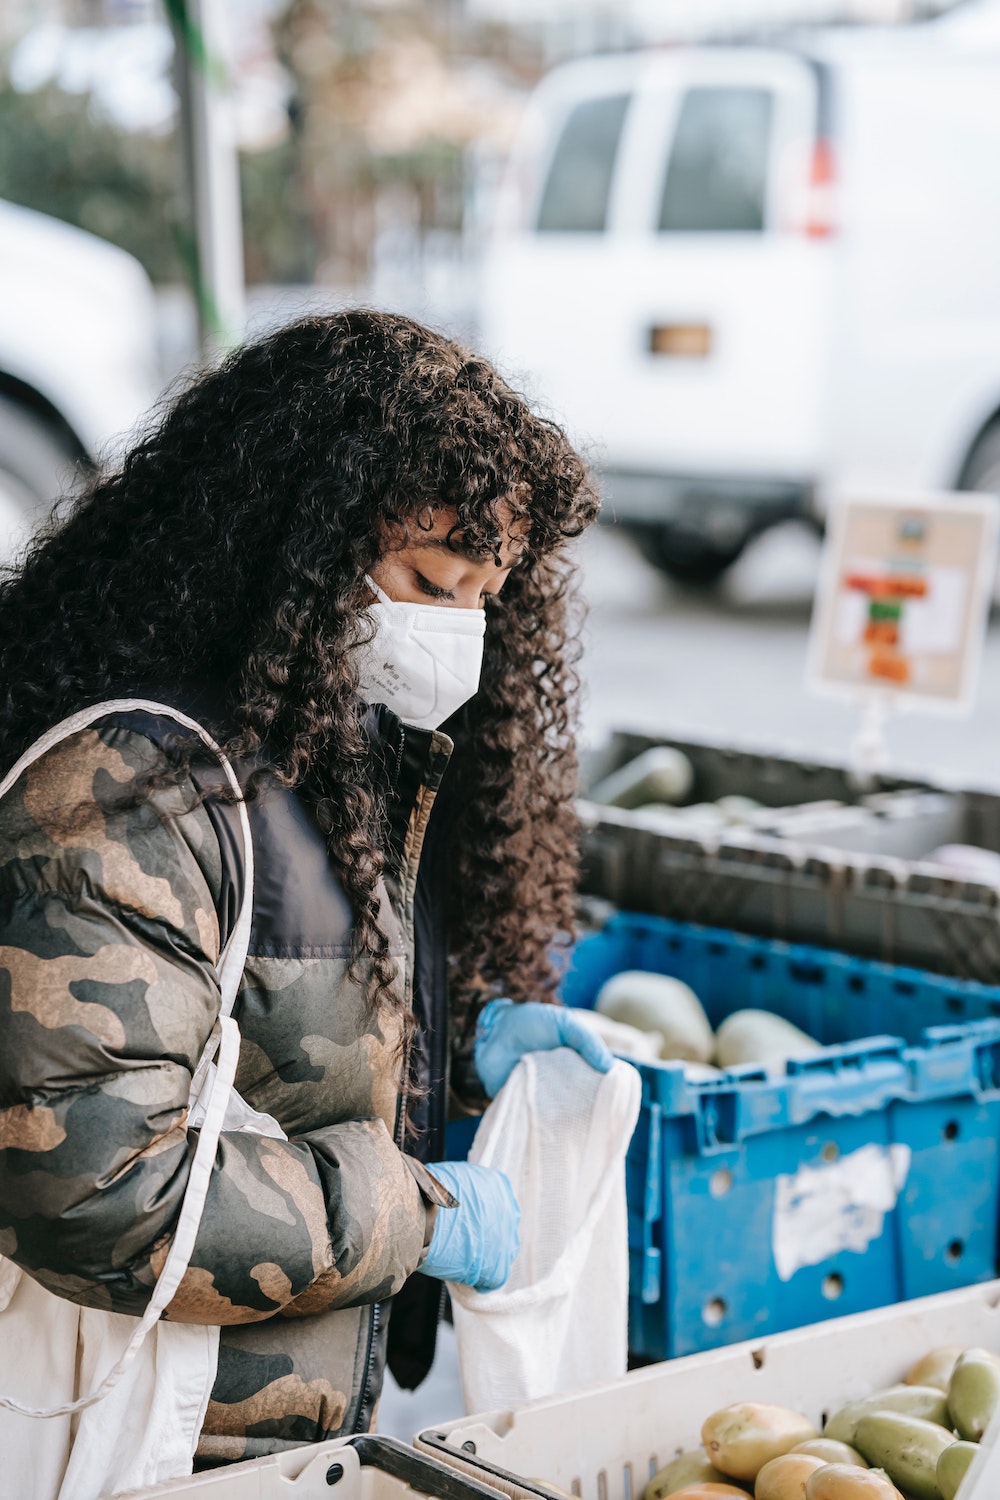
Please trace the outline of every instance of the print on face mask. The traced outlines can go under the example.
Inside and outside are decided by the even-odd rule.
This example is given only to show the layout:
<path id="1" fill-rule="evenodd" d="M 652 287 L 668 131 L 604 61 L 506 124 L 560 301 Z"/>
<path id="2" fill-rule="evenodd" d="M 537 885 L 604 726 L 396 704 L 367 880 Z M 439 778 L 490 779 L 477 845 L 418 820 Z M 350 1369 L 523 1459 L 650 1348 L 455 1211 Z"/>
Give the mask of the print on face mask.
<path id="1" fill-rule="evenodd" d="M 377 600 L 368 608 L 377 628 L 372 642 L 359 648 L 359 689 L 366 702 L 385 704 L 410 726 L 435 729 L 478 691 L 484 650 L 485 610 L 462 609 L 391 600 L 371 578 L 365 577 Z"/>

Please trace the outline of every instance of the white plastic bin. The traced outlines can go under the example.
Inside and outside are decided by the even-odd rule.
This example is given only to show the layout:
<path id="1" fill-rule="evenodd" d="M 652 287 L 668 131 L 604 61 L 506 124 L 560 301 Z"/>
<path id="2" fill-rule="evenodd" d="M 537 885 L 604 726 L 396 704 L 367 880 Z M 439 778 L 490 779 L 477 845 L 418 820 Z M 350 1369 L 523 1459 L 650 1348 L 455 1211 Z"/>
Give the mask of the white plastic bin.
<path id="1" fill-rule="evenodd" d="M 440 1500 L 496 1500 L 496 1492 L 479 1481 L 477 1476 L 466 1476 L 400 1442 L 386 1438 L 363 1436 L 296 1448 L 277 1455 L 232 1465 L 130 1492 L 118 1500 L 172 1500 L 176 1497 L 189 1497 L 193 1500 L 414 1500 L 414 1496 Z"/>
<path id="2" fill-rule="evenodd" d="M 647 1367 L 612 1383 L 436 1426 L 418 1435 L 416 1446 L 518 1500 L 560 1500 L 559 1490 L 590 1500 L 640 1500 L 647 1480 L 679 1452 L 700 1446 L 702 1424 L 715 1409 L 750 1399 L 788 1406 L 807 1415 L 818 1427 L 844 1403 L 899 1381 L 910 1364 L 930 1349 L 948 1343 L 1000 1349 L 1000 1280 L 959 1291 L 917 1300 Z M 979 1460 L 964 1482 L 958 1500 L 986 1500 L 987 1492 L 976 1481 Z M 1000 1497 L 1000 1482 L 988 1499 Z"/>

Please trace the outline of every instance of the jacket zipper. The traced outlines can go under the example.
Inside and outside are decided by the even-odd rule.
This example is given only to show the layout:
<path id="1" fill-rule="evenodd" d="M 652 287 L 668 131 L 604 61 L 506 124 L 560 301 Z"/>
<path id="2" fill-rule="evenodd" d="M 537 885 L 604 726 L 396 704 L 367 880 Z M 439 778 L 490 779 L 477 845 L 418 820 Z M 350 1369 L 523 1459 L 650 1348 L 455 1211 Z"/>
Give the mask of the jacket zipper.
<path id="1" fill-rule="evenodd" d="M 381 1304 L 377 1302 L 372 1305 L 367 1346 L 365 1374 L 361 1397 L 353 1433 L 357 1434 L 367 1429 L 364 1425 L 371 1390 L 376 1350 L 376 1341 L 380 1328 Z"/>
<path id="2" fill-rule="evenodd" d="M 399 739 L 397 751 L 395 776 L 397 785 L 401 776 L 402 764 L 404 750 L 406 739 L 405 727 L 400 721 L 399 728 Z"/>
<path id="3" fill-rule="evenodd" d="M 437 1154 L 432 1159 L 443 1159 L 446 1148 L 446 1132 L 449 1078 L 448 1059 L 450 1019 L 447 1001 L 447 959 L 445 951 L 445 926 L 441 893 L 436 891 L 431 940 L 434 944 L 431 1004 L 431 1019 L 435 1024 L 431 1034 L 431 1077 L 437 1095 L 432 1100 L 433 1114 L 430 1124 L 431 1149 Z"/>
<path id="4" fill-rule="evenodd" d="M 374 1371 L 377 1338 L 380 1330 L 381 1316 L 381 1304 L 377 1302 L 372 1305 L 368 1335 L 364 1382 L 354 1430 L 354 1434 L 361 1433 L 369 1400 Z M 408 1090 L 409 1043 L 404 1046 L 402 1058 L 402 1078 L 399 1098 L 397 1102 L 397 1113 L 395 1137 L 398 1150 L 403 1151 Z M 405 727 L 400 723 L 396 763 L 396 782 L 400 779 L 405 743 Z"/>
<path id="5" fill-rule="evenodd" d="M 401 1084 L 397 1107 L 395 1142 L 400 1151 L 404 1150 L 406 1116 L 408 1104 L 408 1091 L 410 1059 L 410 1043 L 408 1038 L 403 1048 L 401 1063 Z M 411 897 L 404 903 L 404 918 L 407 924 L 409 950 L 413 952 L 414 938 L 414 924 Z M 405 726 L 400 722 L 396 769 L 397 784 L 401 777 L 403 756 L 406 740 Z M 412 989 L 405 995 L 407 1010 L 412 1011 Z M 412 986 L 412 965 L 409 965 L 408 985 Z M 402 885 L 405 873 L 401 862 L 400 879 Z"/>

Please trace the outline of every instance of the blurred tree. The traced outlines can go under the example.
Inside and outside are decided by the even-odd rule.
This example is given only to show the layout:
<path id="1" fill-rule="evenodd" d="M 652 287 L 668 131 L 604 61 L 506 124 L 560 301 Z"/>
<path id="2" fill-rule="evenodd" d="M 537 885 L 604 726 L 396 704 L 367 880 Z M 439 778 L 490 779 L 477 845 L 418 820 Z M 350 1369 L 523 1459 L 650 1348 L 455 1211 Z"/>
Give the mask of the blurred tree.
<path id="1" fill-rule="evenodd" d="M 472 140 L 506 128 L 510 110 L 500 87 L 484 87 L 485 73 L 474 74 L 475 40 L 453 0 L 291 0 L 274 27 L 280 58 L 295 80 L 298 102 L 294 121 L 300 148 L 296 156 L 303 201 L 307 203 L 320 253 L 320 279 L 356 286 L 367 279 L 376 232 L 387 227 L 411 233 L 417 241 L 433 229 L 457 232 L 461 226 L 465 153 Z"/>
<path id="2" fill-rule="evenodd" d="M 178 156 L 173 139 L 121 131 L 95 114 L 86 94 L 67 93 L 51 85 L 30 93 L 20 92 L 0 78 L 0 198 L 46 213 L 118 244 L 138 257 L 156 283 L 185 279 L 185 213 Z M 304 282 L 312 280 L 317 254 L 310 216 L 299 195 L 300 178 L 295 165 L 295 136 L 279 145 L 241 157 L 247 278 L 249 282 Z"/>
<path id="3" fill-rule="evenodd" d="M 0 86 L 0 197 L 54 216 L 122 246 L 138 257 L 155 281 L 176 280 L 180 273 L 170 211 L 177 192 L 171 143 L 120 132 L 91 114 L 86 95 L 66 93 L 50 85 L 32 93 L 20 93 L 5 81 Z"/>

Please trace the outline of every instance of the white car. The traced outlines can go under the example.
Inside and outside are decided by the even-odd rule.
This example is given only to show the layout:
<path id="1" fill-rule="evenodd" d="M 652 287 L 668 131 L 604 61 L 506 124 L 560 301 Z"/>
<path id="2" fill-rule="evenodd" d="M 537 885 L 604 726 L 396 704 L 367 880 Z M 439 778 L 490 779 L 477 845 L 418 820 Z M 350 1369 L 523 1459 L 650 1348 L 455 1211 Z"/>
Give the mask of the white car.
<path id="1" fill-rule="evenodd" d="M 6 291 L 0 302 L 0 559 L 12 553 L 83 466 L 96 462 L 123 438 L 154 399 L 159 388 L 156 308 L 152 284 L 134 257 L 104 241 L 50 217 L 0 201 L 0 278 Z"/>
<path id="2" fill-rule="evenodd" d="M 483 349 L 549 405 L 575 438 L 592 446 L 604 477 L 607 517 L 631 529 L 652 558 L 675 577 L 705 583 L 717 577 L 757 531 L 788 516 L 821 517 L 829 489 L 1000 489 L 1000 47 L 977 43 L 943 21 L 894 30 L 815 33 L 799 46 L 685 48 L 588 59 L 560 66 L 537 87 L 503 182 L 483 268 L 480 326 Z"/>

